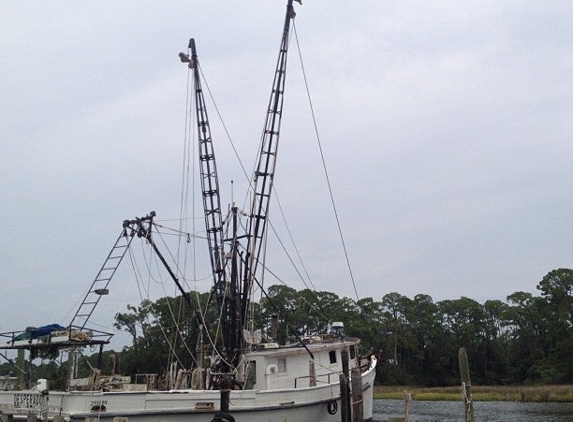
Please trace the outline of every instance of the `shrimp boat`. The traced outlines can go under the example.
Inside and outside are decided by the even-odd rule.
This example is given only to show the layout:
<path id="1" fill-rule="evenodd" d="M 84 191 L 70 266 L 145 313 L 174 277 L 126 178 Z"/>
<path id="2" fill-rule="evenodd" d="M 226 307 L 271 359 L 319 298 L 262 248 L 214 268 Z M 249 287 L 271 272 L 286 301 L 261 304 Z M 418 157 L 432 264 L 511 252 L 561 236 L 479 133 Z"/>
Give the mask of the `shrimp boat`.
<path id="1" fill-rule="evenodd" d="M 249 316 L 253 286 L 262 289 L 262 275 L 270 199 L 273 189 L 284 94 L 289 37 L 295 13 L 292 0 L 288 0 L 281 42 L 263 135 L 251 187 L 253 191 L 249 212 L 242 212 L 233 204 L 228 215 L 223 216 L 215 156 L 201 82 L 199 62 L 194 40 L 190 39 L 188 52 L 179 54 L 181 61 L 187 64 L 194 80 L 194 108 L 197 125 L 202 201 L 216 303 L 220 313 L 220 331 L 210 335 L 210 356 L 195 367 L 181 372 L 177 383 L 168 390 L 157 389 L 155 383 L 135 384 L 120 375 L 104 376 L 95 369 L 89 379 L 69 381 L 66 391 L 50 391 L 48 382 L 40 379 L 34 388 L 0 392 L 0 409 L 2 421 L 36 418 L 61 422 L 73 420 L 127 422 L 205 422 L 214 420 L 262 422 L 302 422 L 359 421 L 371 419 L 376 362 L 374 355 L 363 351 L 360 339 L 345 336 L 343 323 L 332 322 L 330 332 L 292 338 L 289 343 L 280 345 L 254 326 Z M 176 273 L 172 271 L 154 239 L 155 212 L 142 217 L 124 221 L 120 234 L 69 326 L 47 326 L 24 331 L 0 334 L 0 348 L 34 352 L 49 348 L 70 350 L 93 346 L 108 344 L 112 335 L 89 328 L 88 321 L 100 299 L 109 293 L 108 284 L 135 237 L 143 238 L 157 255 L 189 305 L 191 301 Z M 195 322 L 208 333 L 210 328 L 198 314 Z M 245 233 L 240 233 L 238 227 L 245 227 Z M 239 223 L 240 218 L 246 218 L 247 222 Z"/>

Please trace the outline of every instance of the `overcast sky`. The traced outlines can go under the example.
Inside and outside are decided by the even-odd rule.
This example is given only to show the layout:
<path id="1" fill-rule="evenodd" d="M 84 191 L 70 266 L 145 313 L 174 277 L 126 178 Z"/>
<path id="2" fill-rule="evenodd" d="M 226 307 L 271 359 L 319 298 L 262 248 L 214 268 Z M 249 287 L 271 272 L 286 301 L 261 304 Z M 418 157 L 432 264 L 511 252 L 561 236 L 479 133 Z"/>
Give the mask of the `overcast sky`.
<path id="1" fill-rule="evenodd" d="M 516 291 L 536 292 L 535 286 L 551 269 L 573 267 L 573 3 L 569 1 L 461 1 L 305 0 L 303 6 L 296 4 L 296 27 L 325 158 L 359 296 L 377 299 L 392 291 L 411 297 L 419 293 L 429 294 L 436 301 L 467 296 L 476 300 L 501 299 Z M 69 323 L 69 312 L 85 292 L 119 233 L 122 221 L 155 210 L 162 221 L 179 217 L 187 74 L 176 54 L 186 50 L 189 37 L 196 38 L 202 68 L 224 121 L 247 169 L 252 167 L 264 119 L 284 18 L 284 0 L 232 1 L 6 1 L 0 2 L 0 193 L 0 279 L 2 284 L 1 331 L 48 323 Z M 276 185 L 284 212 L 316 288 L 354 298 L 326 188 L 295 43 L 292 39 Z M 246 184 L 213 109 L 210 105 L 224 203 L 231 202 L 231 180 L 235 180 L 234 199 L 243 198 Z M 281 276 L 298 289 L 305 286 L 285 269 Z M 139 301 L 121 293 L 122 306 Z M 207 281 L 190 286 L 207 290 Z"/>

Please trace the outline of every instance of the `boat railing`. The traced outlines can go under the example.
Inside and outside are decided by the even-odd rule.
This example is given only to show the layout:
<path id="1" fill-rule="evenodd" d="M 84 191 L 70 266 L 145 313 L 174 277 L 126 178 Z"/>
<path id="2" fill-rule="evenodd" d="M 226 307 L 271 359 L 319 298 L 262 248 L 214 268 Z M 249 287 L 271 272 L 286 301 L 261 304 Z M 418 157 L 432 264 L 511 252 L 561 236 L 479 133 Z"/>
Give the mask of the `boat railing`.
<path id="1" fill-rule="evenodd" d="M 0 349 L 26 349 L 52 347 L 67 347 L 75 345 L 83 345 L 108 344 L 113 334 L 93 329 L 87 330 L 76 326 L 62 327 L 51 327 L 45 330 L 46 327 L 28 327 L 23 330 L 0 333 Z"/>
<path id="2" fill-rule="evenodd" d="M 338 380 L 338 376 L 339 372 L 332 372 L 328 373 L 322 374 L 296 377 L 294 381 L 294 388 L 301 388 L 310 385 L 313 380 L 316 384 L 321 383 L 326 384 L 330 384 L 333 382 L 332 379 L 334 376 L 335 381 Z M 306 385 L 300 385 L 304 383 Z"/>
<path id="3" fill-rule="evenodd" d="M 323 374 L 311 375 L 296 377 L 294 385 L 295 388 L 300 388 L 304 385 L 299 385 L 302 383 L 306 386 L 311 384 L 312 380 L 317 384 L 321 382 L 325 384 L 331 384 L 332 382 L 339 382 L 339 375 L 343 372 L 337 371 L 339 372 L 331 372 Z M 374 356 L 371 355 L 361 360 L 360 364 L 358 367 L 361 372 L 365 372 L 369 369 L 373 367 L 372 359 L 374 359 L 374 366 L 376 361 Z M 321 380 L 326 379 L 325 382 Z"/>

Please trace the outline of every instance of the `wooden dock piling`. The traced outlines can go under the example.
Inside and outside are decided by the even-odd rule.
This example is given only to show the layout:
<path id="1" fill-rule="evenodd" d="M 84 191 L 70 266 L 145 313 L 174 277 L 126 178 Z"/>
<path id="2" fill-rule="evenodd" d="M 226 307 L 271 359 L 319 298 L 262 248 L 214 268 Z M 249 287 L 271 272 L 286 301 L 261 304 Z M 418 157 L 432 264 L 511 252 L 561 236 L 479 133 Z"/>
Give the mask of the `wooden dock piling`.
<path id="1" fill-rule="evenodd" d="M 461 379 L 462 383 L 462 395 L 464 399 L 465 417 L 465 422 L 475 422 L 475 419 L 473 405 L 473 400 L 471 388 L 471 384 L 469 370 L 469 364 L 466 349 L 463 347 L 459 349 L 458 355 Z"/>

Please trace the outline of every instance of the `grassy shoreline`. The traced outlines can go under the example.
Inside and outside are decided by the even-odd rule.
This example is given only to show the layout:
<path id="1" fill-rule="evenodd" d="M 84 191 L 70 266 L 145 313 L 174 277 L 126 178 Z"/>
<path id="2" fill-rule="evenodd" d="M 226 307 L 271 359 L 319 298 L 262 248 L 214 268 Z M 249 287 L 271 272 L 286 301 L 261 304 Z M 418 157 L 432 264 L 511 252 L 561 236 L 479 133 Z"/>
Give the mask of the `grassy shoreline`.
<path id="1" fill-rule="evenodd" d="M 472 393 L 474 401 L 505 401 L 528 402 L 573 402 L 573 385 L 552 385 L 548 386 L 472 386 Z M 374 386 L 374 399 L 404 399 L 404 390 L 412 394 L 414 399 L 420 401 L 462 401 L 461 386 L 451 387 L 443 387 L 431 388 L 395 386 Z"/>

